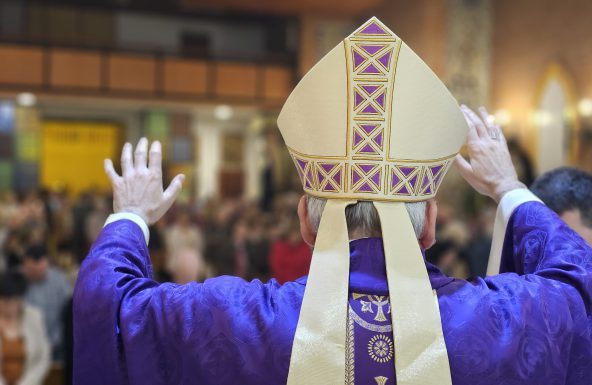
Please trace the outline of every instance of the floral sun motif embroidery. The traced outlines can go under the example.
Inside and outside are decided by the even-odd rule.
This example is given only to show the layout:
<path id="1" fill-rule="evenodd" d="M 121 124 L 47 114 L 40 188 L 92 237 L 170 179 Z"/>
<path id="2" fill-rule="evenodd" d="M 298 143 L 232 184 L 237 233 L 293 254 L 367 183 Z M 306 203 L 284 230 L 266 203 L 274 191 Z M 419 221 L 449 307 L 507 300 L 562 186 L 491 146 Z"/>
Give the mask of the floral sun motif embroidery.
<path id="1" fill-rule="evenodd" d="M 371 338 L 368 344 L 368 352 L 371 358 L 375 361 L 380 363 L 384 363 L 390 361 L 393 357 L 394 351 L 394 347 L 391 338 L 385 335 L 378 334 Z"/>

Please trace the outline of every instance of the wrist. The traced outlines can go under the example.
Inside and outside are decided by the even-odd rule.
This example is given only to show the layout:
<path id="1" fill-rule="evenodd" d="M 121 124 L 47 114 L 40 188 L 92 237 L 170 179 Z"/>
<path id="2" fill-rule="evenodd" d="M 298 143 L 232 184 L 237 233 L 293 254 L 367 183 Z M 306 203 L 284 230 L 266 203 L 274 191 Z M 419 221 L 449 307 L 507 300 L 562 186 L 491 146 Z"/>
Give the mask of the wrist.
<path id="1" fill-rule="evenodd" d="M 498 184 L 495 189 L 492 198 L 499 204 L 504 195 L 511 191 L 518 189 L 527 189 L 526 185 L 521 182 L 517 180 L 513 180 Z"/>
<path id="2" fill-rule="evenodd" d="M 141 218 L 146 224 L 146 225 L 150 225 L 150 223 L 146 214 L 141 210 L 136 208 L 130 207 L 127 207 L 116 210 L 115 211 L 116 214 L 133 214 Z"/>
<path id="3" fill-rule="evenodd" d="M 130 212 L 118 211 L 118 212 L 110 215 L 107 219 L 104 226 L 106 226 L 114 222 L 122 220 L 127 220 L 135 223 L 141 230 L 142 230 L 147 246 L 149 242 L 150 234 L 147 222 L 143 218 L 136 214 Z"/>

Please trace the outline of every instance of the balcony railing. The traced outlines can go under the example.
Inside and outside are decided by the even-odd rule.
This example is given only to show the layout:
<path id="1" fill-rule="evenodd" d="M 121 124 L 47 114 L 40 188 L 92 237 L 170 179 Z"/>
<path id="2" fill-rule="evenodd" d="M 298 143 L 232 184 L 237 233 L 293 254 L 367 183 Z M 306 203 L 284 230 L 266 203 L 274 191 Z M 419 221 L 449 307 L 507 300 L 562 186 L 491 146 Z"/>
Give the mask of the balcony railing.
<path id="1" fill-rule="evenodd" d="M 183 58 L 162 54 L 128 53 L 119 51 L 49 46 L 0 43 L 0 91 L 10 92 L 29 91 L 62 95 L 125 98 L 143 98 L 161 100 L 244 104 L 276 107 L 281 105 L 294 85 L 295 76 L 293 66 L 257 62 Z"/>

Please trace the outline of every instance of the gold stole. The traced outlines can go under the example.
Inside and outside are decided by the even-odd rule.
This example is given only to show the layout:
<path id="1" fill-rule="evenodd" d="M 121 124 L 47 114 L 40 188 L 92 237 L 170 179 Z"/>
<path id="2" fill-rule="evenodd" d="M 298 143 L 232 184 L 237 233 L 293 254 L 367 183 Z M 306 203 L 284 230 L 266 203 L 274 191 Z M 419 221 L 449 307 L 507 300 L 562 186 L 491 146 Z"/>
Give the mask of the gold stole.
<path id="1" fill-rule="evenodd" d="M 438 304 L 434 297 L 422 255 L 404 202 L 373 202 L 380 216 L 382 230 L 395 345 L 395 366 L 398 385 L 452 385 L 447 353 L 442 330 Z M 345 384 L 345 351 L 347 308 L 349 277 L 349 240 L 345 215 L 345 208 L 356 201 L 328 199 L 321 220 L 293 346 L 287 385 Z"/>

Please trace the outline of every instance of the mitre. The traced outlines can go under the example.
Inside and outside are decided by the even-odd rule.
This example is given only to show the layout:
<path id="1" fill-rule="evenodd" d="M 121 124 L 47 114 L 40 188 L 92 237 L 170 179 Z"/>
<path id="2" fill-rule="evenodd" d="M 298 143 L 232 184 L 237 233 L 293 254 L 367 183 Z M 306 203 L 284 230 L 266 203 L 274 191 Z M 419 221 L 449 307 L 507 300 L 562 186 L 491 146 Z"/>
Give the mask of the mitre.
<path id="1" fill-rule="evenodd" d="M 434 197 L 453 159 L 464 142 L 468 128 L 456 100 L 429 67 L 397 36 L 376 18 L 371 18 L 322 58 L 302 79 L 288 98 L 278 118 L 278 125 L 307 194 L 328 199 L 321 220 L 291 356 L 288 384 L 343 384 L 345 379 L 345 350 L 349 265 L 349 241 L 344 208 L 358 201 L 373 201 L 381 221 L 395 343 L 395 366 L 398 384 L 412 385 L 450 384 L 450 371 L 443 336 L 437 299 L 432 291 L 423 258 L 404 203 L 426 200 Z"/>

